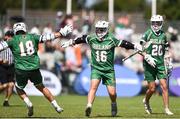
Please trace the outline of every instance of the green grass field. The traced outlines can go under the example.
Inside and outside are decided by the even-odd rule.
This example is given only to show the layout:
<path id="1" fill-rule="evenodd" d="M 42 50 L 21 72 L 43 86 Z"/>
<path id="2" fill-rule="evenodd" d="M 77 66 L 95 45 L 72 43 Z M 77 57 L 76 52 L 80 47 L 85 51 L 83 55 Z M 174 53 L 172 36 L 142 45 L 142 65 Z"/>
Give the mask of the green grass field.
<path id="1" fill-rule="evenodd" d="M 116 117 L 110 117 L 111 113 L 110 112 L 110 101 L 108 97 L 96 97 L 91 116 L 91 118 L 114 118 L 112 119 L 119 118 L 171 118 L 180 118 L 180 98 L 178 97 L 170 97 L 170 107 L 174 114 L 173 116 L 168 116 L 163 113 L 163 108 L 162 97 L 160 96 L 153 96 L 151 100 L 151 105 L 153 110 L 153 114 L 149 115 L 145 114 L 144 109 L 142 103 L 143 96 L 135 96 L 137 97 L 125 98 L 119 97 L 117 101 L 118 103 L 118 116 Z M 34 107 L 34 113 L 33 117 L 36 118 L 86 118 L 84 115 L 84 110 L 86 105 L 86 101 L 87 97 L 86 96 L 70 95 L 64 95 L 60 96 L 57 96 L 56 98 L 59 104 L 64 108 L 64 112 L 60 114 L 56 113 L 56 112 L 44 97 L 39 97 L 31 96 L 30 99 L 33 103 Z M 22 118 L 26 117 L 26 107 L 22 100 L 16 95 L 14 94 L 11 99 L 10 102 L 11 107 L 3 107 L 2 105 L 4 97 L 4 95 L 0 94 L 0 118 Z"/>

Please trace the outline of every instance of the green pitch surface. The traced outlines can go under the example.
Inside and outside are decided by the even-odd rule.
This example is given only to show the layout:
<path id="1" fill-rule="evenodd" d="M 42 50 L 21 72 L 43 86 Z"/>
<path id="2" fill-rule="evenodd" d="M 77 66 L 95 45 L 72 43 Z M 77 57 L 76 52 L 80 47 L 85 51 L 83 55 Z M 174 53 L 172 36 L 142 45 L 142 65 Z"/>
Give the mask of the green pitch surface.
<path id="1" fill-rule="evenodd" d="M 142 102 L 143 96 L 138 96 L 134 97 L 128 98 L 123 98 L 119 97 L 117 101 L 118 103 L 118 114 L 116 118 L 109 116 L 111 115 L 110 110 L 110 101 L 108 97 L 96 97 L 93 108 L 92 113 L 90 118 L 114 118 L 112 119 L 121 118 L 152 118 L 175 118 L 180 119 L 180 98 L 178 97 L 170 97 L 170 108 L 174 114 L 173 116 L 168 116 L 163 113 L 164 110 L 162 104 L 163 106 L 162 97 L 160 96 L 153 96 L 151 100 L 151 105 L 153 110 L 153 114 L 151 115 L 147 115 L 144 110 Z M 86 118 L 84 112 L 87 97 L 85 96 L 71 95 L 64 95 L 60 96 L 57 96 L 56 98 L 59 104 L 64 108 L 64 112 L 60 114 L 57 113 L 53 108 L 49 102 L 43 97 L 35 96 L 31 96 L 30 99 L 33 103 L 34 107 L 34 113 L 33 117 L 36 118 Z M 16 95 L 12 95 L 10 102 L 11 107 L 3 107 L 2 105 L 4 97 L 1 93 L 0 98 L 0 118 L 23 118 L 27 117 L 26 111 L 27 111 L 26 107 L 22 100 Z"/>

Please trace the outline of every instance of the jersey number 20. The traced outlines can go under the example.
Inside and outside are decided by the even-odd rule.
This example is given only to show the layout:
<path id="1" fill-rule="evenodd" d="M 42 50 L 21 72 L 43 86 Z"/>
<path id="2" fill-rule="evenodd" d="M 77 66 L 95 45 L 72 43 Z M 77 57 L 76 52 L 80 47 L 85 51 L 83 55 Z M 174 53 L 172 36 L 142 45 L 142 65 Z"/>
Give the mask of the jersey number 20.
<path id="1" fill-rule="evenodd" d="M 96 51 L 96 61 L 101 62 L 106 62 L 107 60 L 107 52 L 105 51 Z"/>
<path id="2" fill-rule="evenodd" d="M 163 45 L 153 45 L 152 48 L 152 56 L 162 56 L 163 55 L 162 46 Z"/>
<path id="3" fill-rule="evenodd" d="M 21 54 L 21 56 L 23 56 L 32 55 L 34 52 L 34 46 L 32 42 L 33 41 L 27 41 L 24 46 L 23 42 L 20 42 L 19 46 Z"/>

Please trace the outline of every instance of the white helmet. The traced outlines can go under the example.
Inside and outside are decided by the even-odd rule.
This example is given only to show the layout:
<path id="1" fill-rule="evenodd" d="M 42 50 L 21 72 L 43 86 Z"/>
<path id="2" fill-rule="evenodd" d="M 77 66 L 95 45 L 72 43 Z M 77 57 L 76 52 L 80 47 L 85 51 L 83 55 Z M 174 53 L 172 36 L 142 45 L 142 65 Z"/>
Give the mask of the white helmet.
<path id="1" fill-rule="evenodd" d="M 151 29 L 155 32 L 157 32 L 162 29 L 163 24 L 163 20 L 164 21 L 162 16 L 160 15 L 153 15 L 150 20 L 151 22 Z"/>
<path id="2" fill-rule="evenodd" d="M 21 22 L 17 22 L 19 23 L 16 23 L 13 25 L 13 29 L 15 35 L 18 31 L 22 31 L 27 32 L 26 26 L 25 23 Z"/>
<path id="3" fill-rule="evenodd" d="M 109 24 L 109 22 L 103 21 L 98 21 L 95 25 L 96 30 L 96 34 L 100 39 L 104 37 L 108 32 Z"/>

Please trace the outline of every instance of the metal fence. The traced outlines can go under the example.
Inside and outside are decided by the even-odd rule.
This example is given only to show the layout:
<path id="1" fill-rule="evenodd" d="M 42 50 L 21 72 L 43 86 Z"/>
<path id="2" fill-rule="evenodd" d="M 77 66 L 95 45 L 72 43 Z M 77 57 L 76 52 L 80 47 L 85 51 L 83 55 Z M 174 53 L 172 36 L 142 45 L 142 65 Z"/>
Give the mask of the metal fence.
<path id="1" fill-rule="evenodd" d="M 51 11 L 33 10 L 27 10 L 26 12 L 26 16 L 25 20 L 29 28 L 33 27 L 35 24 L 39 24 L 41 26 L 45 26 L 46 23 L 51 23 L 54 28 L 55 26 L 56 11 Z M 131 16 L 130 17 L 130 23 L 135 25 L 134 33 L 142 33 L 148 28 L 149 24 L 149 20 L 145 20 L 143 14 L 139 13 L 132 13 L 127 15 Z M 0 16 L 0 29 L 2 29 L 7 22 L 9 22 L 11 17 L 13 16 L 17 16 L 21 15 L 21 11 L 19 10 L 7 10 L 7 14 L 2 16 Z M 174 27 L 179 31 L 180 31 L 180 27 L 177 26 L 180 26 L 180 21 L 166 21 L 164 27 L 166 31 L 169 25 L 170 25 Z M 95 12 L 95 19 L 106 19 L 107 21 L 108 16 L 107 12 Z M 77 12 L 73 12 L 73 15 L 75 15 L 79 17 L 78 23 L 76 24 L 80 25 L 77 27 L 81 27 L 82 23 L 81 11 Z M 117 12 L 113 15 L 115 15 L 115 21 L 114 21 L 116 24 L 116 20 L 123 15 L 125 15 L 125 13 L 118 12 L 117 14 Z"/>

